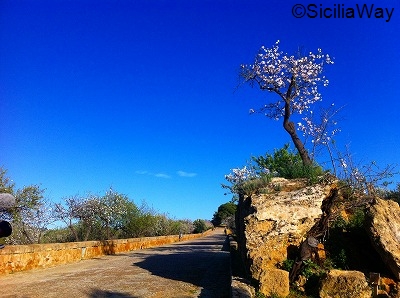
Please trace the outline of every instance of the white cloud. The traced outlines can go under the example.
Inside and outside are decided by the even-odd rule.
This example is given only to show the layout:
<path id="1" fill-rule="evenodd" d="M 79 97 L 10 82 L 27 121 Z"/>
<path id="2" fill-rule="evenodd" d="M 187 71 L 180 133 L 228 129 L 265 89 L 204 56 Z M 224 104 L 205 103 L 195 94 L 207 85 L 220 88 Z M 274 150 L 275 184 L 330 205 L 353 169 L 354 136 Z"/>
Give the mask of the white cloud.
<path id="1" fill-rule="evenodd" d="M 183 171 L 178 171 L 177 174 L 182 177 L 194 177 L 198 174 L 196 173 L 191 173 Z"/>
<path id="2" fill-rule="evenodd" d="M 163 178 L 164 178 L 168 179 L 172 177 L 168 175 L 163 173 L 157 173 L 153 175 L 156 177 Z"/>
<path id="3" fill-rule="evenodd" d="M 135 171 L 136 174 L 143 175 L 153 176 L 155 177 L 168 179 L 172 177 L 171 176 L 167 174 L 163 173 L 154 173 L 144 170 L 139 170 Z"/>
<path id="4" fill-rule="evenodd" d="M 148 171 L 138 170 L 134 172 L 137 174 L 142 175 L 150 174 Z"/>

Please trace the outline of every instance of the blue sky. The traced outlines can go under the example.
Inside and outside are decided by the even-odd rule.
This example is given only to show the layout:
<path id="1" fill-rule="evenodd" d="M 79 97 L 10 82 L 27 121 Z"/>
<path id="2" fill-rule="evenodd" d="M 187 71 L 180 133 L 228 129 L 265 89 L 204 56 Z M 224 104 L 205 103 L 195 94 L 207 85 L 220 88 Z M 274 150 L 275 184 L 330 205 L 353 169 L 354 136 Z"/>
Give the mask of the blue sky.
<path id="1" fill-rule="evenodd" d="M 1 0 L 0 6 L 0 163 L 19 187 L 37 183 L 46 189 L 45 196 L 55 202 L 72 195 L 102 194 L 111 186 L 139 204 L 144 200 L 157 210 L 177 219 L 211 219 L 219 205 L 230 200 L 220 185 L 232 168 L 243 167 L 252 155 L 262 155 L 291 141 L 278 122 L 248 112 L 274 96 L 243 85 L 237 89 L 239 64 L 251 63 L 260 46 L 272 46 L 279 38 L 282 50 L 291 54 L 300 46 L 310 52 L 320 48 L 335 58 L 335 64 L 325 69 L 331 85 L 322 89 L 323 103 L 344 106 L 338 124 L 342 131 L 336 141 L 342 145 L 349 144 L 354 157 L 361 162 L 375 161 L 380 165 L 400 163 L 400 102 L 400 41 L 400 6 L 398 0 L 374 2 L 374 9 L 381 7 L 393 12 L 381 18 L 363 16 L 350 19 L 325 16 L 294 18 L 291 8 L 300 1 L 175 1 L 35 0 Z M 312 16 L 324 9 L 326 15 L 338 8 L 338 4 L 319 1 L 307 11 Z M 354 8 L 356 4 L 371 6 L 371 2 L 346 1 L 339 9 Z"/>

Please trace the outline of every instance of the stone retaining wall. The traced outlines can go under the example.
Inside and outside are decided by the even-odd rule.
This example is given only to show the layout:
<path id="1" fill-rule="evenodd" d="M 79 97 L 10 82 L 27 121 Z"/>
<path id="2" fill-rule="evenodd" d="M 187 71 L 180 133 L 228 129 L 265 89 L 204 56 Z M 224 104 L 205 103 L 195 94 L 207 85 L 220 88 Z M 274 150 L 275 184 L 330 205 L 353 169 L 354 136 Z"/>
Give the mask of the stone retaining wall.
<path id="1" fill-rule="evenodd" d="M 112 240 L 62 243 L 22 245 L 10 245 L 0 250 L 0 274 L 4 274 L 39 268 L 45 268 L 79 261 L 99 257 L 106 255 L 116 254 L 135 250 L 149 248 L 177 242 L 180 240 L 178 235 L 149 237 Z M 212 230 L 199 234 L 186 234 L 182 236 L 181 241 L 190 240 L 204 236 Z"/>

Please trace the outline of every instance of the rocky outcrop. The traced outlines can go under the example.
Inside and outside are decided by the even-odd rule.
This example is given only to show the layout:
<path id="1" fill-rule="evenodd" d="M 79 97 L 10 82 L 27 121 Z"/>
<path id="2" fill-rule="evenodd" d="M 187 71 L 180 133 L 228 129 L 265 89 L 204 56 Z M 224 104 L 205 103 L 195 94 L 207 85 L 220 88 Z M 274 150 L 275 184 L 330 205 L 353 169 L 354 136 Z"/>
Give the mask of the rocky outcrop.
<path id="1" fill-rule="evenodd" d="M 274 178 L 268 188 L 262 190 L 263 193 L 240 197 L 237 216 L 237 231 L 239 248 L 245 261 L 248 273 L 253 280 L 257 281 L 264 294 L 270 294 L 272 288 L 266 286 L 269 282 L 266 272 L 273 273 L 276 278 L 274 283 L 282 286 L 284 293 L 288 292 L 289 282 L 287 272 L 283 273 L 277 271 L 277 264 L 281 263 L 288 258 L 291 248 L 297 249 L 310 229 L 314 226 L 316 221 L 322 217 L 321 205 L 324 200 L 335 186 L 335 184 L 324 185 L 320 184 L 308 186 L 305 180 L 287 180 L 283 178 Z"/>
<path id="2" fill-rule="evenodd" d="M 368 298 L 372 297 L 372 291 L 367 282 L 365 277 L 363 273 L 358 271 L 352 271 L 330 270 L 327 275 L 321 282 L 321 287 L 319 295 L 322 298 L 355 298 L 353 297 L 362 298 Z"/>
<path id="3" fill-rule="evenodd" d="M 400 208 L 398 203 L 390 200 L 384 200 L 376 198 L 373 203 L 369 208 L 367 214 L 367 231 L 370 236 L 372 245 L 373 245 L 385 264 L 390 269 L 394 276 L 399 282 L 400 278 Z"/>
<path id="4" fill-rule="evenodd" d="M 289 294 L 289 273 L 279 269 L 285 259 L 293 259 L 303 252 L 301 244 L 305 242 L 306 237 L 321 241 L 327 230 L 329 222 L 345 211 L 353 210 L 343 203 L 345 199 L 335 180 L 328 183 L 309 186 L 304 179 L 288 180 L 281 178 L 274 178 L 267 188 L 259 190 L 257 194 L 246 196 L 240 195 L 236 221 L 236 231 L 238 247 L 244 261 L 247 275 L 260 292 L 266 295 L 277 294 L 283 297 Z M 360 271 L 347 271 L 331 270 L 323 281 L 321 290 L 320 297 L 371 297 L 371 286 L 367 284 L 366 276 L 374 272 L 382 274 L 379 280 L 379 291 L 383 291 L 392 297 L 398 297 L 400 285 L 400 211 L 399 204 L 393 201 L 370 197 L 364 197 L 361 205 L 350 205 L 367 209 L 365 225 L 368 235 L 363 232 L 354 235 L 354 243 L 346 244 L 346 250 L 367 252 L 359 259 L 352 258 L 349 263 L 350 269 Z M 324 258 L 316 248 L 316 260 L 321 262 Z M 290 280 L 295 282 L 297 276 L 291 269 Z M 350 235 L 351 230 L 343 230 L 344 235 Z M 348 252 L 347 256 L 351 259 L 352 253 Z M 383 280 L 390 280 L 390 283 L 384 283 Z M 392 276 L 386 268 L 390 269 Z M 357 247 L 362 243 L 363 247 Z M 368 236 L 371 241 L 370 247 Z"/>
<path id="5" fill-rule="evenodd" d="M 270 296 L 274 295 L 280 297 L 286 297 L 289 293 L 289 272 L 284 270 L 276 269 L 266 269 L 260 274 L 259 283 L 259 291 L 264 294 Z"/>

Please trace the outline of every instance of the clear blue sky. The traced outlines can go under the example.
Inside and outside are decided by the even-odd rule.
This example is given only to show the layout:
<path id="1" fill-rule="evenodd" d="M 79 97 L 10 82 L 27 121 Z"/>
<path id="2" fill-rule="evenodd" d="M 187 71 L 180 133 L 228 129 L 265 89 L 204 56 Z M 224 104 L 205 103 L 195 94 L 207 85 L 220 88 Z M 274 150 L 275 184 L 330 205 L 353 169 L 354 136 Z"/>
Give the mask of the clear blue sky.
<path id="1" fill-rule="evenodd" d="M 283 50 L 292 54 L 300 45 L 310 52 L 320 48 L 335 58 L 335 63 L 325 71 L 331 85 L 321 90 L 324 104 L 346 105 L 339 119 L 340 134 L 337 139 L 341 146 L 350 143 L 355 159 L 366 162 L 374 160 L 381 165 L 400 163 L 400 41 L 400 1 L 375 1 L 374 6 L 393 10 L 392 16 L 347 19 L 338 17 L 295 18 L 292 14 L 293 5 L 302 1 L 228 1 L 208 0 L 200 1 L 56 0 L 0 0 L 0 163 L 19 187 L 37 183 L 46 189 L 45 196 L 55 202 L 72 195 L 102 194 L 111 186 L 139 204 L 144 200 L 156 209 L 178 219 L 211 219 L 218 206 L 230 200 L 220 185 L 232 168 L 244 166 L 251 155 L 261 155 L 291 141 L 279 123 L 258 115 L 249 115 L 248 111 L 272 95 L 244 86 L 237 89 L 239 64 L 251 63 L 260 45 L 271 46 L 279 39 Z M 323 9 L 328 17 L 334 9 L 351 8 L 368 2 L 347 1 L 343 8 L 321 1 L 307 11 L 311 17 Z"/>

